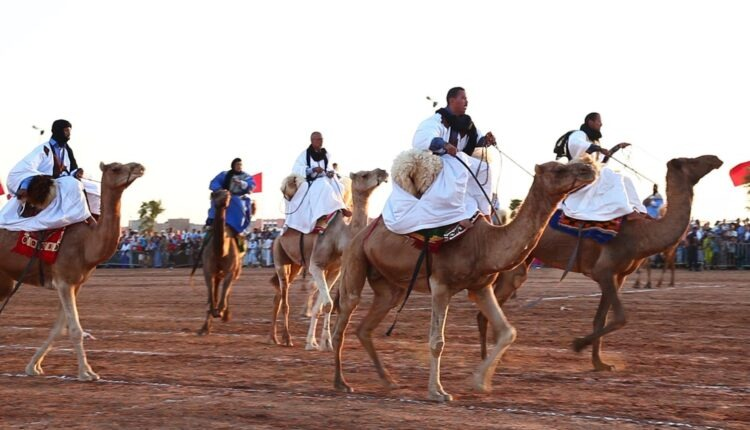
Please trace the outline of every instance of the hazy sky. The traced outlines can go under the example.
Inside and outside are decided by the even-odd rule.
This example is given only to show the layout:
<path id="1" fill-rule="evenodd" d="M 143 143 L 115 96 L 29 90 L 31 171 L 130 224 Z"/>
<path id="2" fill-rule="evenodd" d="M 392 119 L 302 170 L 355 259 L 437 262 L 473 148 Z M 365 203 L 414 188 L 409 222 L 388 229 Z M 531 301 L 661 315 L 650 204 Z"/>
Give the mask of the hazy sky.
<path id="1" fill-rule="evenodd" d="M 745 189 L 732 187 L 727 170 L 750 157 L 747 123 L 750 118 L 750 67 L 747 60 L 748 10 L 743 1 L 549 1 L 493 2 L 482 1 L 278 2 L 220 1 L 25 1 L 0 3 L 0 109 L 1 141 L 0 175 L 5 183 L 9 168 L 41 141 L 32 124 L 48 130 L 53 120 L 64 117 L 73 123 L 72 145 L 80 165 L 97 179 L 99 161 L 141 162 L 147 172 L 123 196 L 123 223 L 135 218 L 141 201 L 161 198 L 166 211 L 159 219 L 183 217 L 202 223 L 209 203 L 208 181 L 240 156 L 248 173 L 264 172 L 264 192 L 258 195 L 260 217 L 280 217 L 284 206 L 278 186 L 315 129 L 323 132 L 325 144 L 345 172 L 390 167 L 394 157 L 409 146 L 417 124 L 434 111 L 426 96 L 443 101 L 448 88 L 458 85 L 467 88 L 470 113 L 481 131 L 494 131 L 501 149 L 527 169 L 554 158 L 552 147 L 558 136 L 579 126 L 587 112 L 601 112 L 605 147 L 625 140 L 634 146 L 618 156 L 664 187 L 665 163 L 674 157 L 716 154 L 726 162 L 722 169 L 709 175 L 697 187 L 692 215 L 710 220 L 748 216 Z M 498 161 L 501 203 L 525 196 L 532 179 L 508 160 Z M 379 213 L 391 187 L 386 184 L 372 196 L 371 216 Z M 651 182 L 634 177 L 642 198 L 650 193 Z"/>

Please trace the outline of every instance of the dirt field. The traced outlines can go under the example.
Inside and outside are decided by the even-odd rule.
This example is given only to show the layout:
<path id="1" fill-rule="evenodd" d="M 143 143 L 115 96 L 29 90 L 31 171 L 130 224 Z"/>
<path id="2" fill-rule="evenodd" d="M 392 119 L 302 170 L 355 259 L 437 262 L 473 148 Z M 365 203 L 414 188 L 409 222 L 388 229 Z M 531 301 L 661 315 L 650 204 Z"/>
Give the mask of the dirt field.
<path id="1" fill-rule="evenodd" d="M 377 331 L 376 346 L 402 388 L 389 392 L 380 386 L 376 373 L 350 327 L 344 354 L 346 376 L 357 392 L 345 395 L 332 389 L 333 354 L 303 350 L 308 319 L 299 316 L 305 294 L 298 282 L 291 291 L 294 348 L 267 345 L 273 292 L 268 269 L 246 269 L 232 295 L 233 321 L 226 323 L 216 322 L 210 337 L 195 336 L 204 316 L 204 286 L 188 287 L 188 270 L 155 270 L 99 269 L 78 297 L 81 322 L 96 339 L 84 341 L 92 367 L 103 379 L 92 384 L 76 381 L 76 360 L 67 336 L 59 340 L 44 362 L 45 377 L 27 377 L 24 365 L 47 336 L 57 310 L 57 294 L 37 287 L 23 286 L 0 317 L 0 428 L 315 428 L 370 429 L 393 428 L 504 428 L 527 429 L 566 428 L 750 428 L 750 271 L 678 272 L 678 287 L 650 290 L 625 289 L 624 301 L 629 317 L 628 326 L 606 338 L 603 357 L 618 367 L 616 372 L 592 372 L 589 349 L 578 355 L 568 348 L 573 337 L 589 333 L 599 294 L 595 283 L 574 274 L 554 289 L 560 270 L 533 270 L 529 282 L 504 309 L 520 335 L 495 373 L 493 394 L 476 394 L 470 390 L 470 377 L 479 362 L 474 308 L 463 293 L 454 298 L 448 320 L 446 349 L 443 358 L 443 385 L 456 399 L 448 405 L 427 402 L 429 300 L 427 295 L 413 294 L 392 337 L 382 336 L 392 320 L 392 313 Z M 356 325 L 370 302 L 366 299 L 353 318 Z M 546 299 L 533 308 L 523 306 L 543 295 Z"/>

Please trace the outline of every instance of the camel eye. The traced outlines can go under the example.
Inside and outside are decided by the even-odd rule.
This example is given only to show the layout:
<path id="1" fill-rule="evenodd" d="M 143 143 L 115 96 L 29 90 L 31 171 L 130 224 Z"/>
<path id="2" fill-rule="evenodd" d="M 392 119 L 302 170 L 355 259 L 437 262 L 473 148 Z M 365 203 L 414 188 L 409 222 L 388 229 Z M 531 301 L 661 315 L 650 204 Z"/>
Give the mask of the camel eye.
<path id="1" fill-rule="evenodd" d="M 111 170 L 115 173 L 120 173 L 122 169 L 121 167 L 115 167 Z"/>

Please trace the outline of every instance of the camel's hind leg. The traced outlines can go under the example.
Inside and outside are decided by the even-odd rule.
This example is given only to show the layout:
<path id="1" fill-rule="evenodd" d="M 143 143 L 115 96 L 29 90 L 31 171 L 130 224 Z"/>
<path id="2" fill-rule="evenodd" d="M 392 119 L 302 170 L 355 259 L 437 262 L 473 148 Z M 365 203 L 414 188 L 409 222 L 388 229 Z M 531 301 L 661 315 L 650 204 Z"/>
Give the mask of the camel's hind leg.
<path id="1" fill-rule="evenodd" d="M 533 257 L 510 271 L 500 273 L 493 286 L 494 294 L 497 300 L 498 304 L 502 307 L 524 283 L 528 276 L 528 268 Z M 480 346 L 480 356 L 483 361 L 487 356 L 487 336 L 488 320 L 481 311 L 477 313 L 477 322 L 479 330 Z M 492 341 L 496 342 L 497 336 L 493 334 Z M 475 298 L 472 294 L 470 297 Z"/>
<path id="2" fill-rule="evenodd" d="M 47 339 L 37 350 L 26 367 L 25 371 L 27 375 L 33 376 L 45 374 L 42 368 L 42 363 L 46 355 L 51 348 L 54 341 L 61 333 L 66 326 L 66 317 L 65 312 L 61 307 L 58 312 L 55 322 Z"/>
<path id="3" fill-rule="evenodd" d="M 321 330 L 321 339 L 320 350 L 333 351 L 331 330 L 330 327 L 330 322 L 332 313 L 335 306 L 333 299 L 332 299 L 330 304 L 323 310 L 324 314 L 323 322 L 323 326 Z M 332 272 L 328 278 L 328 285 L 332 288 L 335 286 L 339 276 L 340 269 L 332 271 Z"/>
<path id="4" fill-rule="evenodd" d="M 352 388 L 344 379 L 342 365 L 342 353 L 344 342 L 344 336 L 354 311 L 357 307 L 361 299 L 361 294 L 366 280 L 367 264 L 361 241 L 350 244 L 348 254 L 345 253 L 342 265 L 343 269 L 341 283 L 339 287 L 339 312 L 334 329 L 332 340 L 334 351 L 335 374 L 334 379 L 334 387 L 340 391 L 353 392 Z"/>
<path id="5" fill-rule="evenodd" d="M 491 286 L 488 286 L 480 290 L 473 292 L 474 299 L 482 314 L 486 316 L 492 326 L 495 337 L 494 347 L 489 355 L 481 364 L 474 376 L 475 389 L 481 392 L 489 392 L 491 389 L 491 380 L 498 363 L 507 349 L 514 341 L 516 337 L 516 329 L 510 325 L 498 303 Z"/>
<path id="6" fill-rule="evenodd" d="M 83 331 L 81 326 L 77 309 L 74 287 L 63 282 L 53 280 L 52 284 L 57 291 L 60 298 L 67 322 L 69 333 L 74 349 L 76 353 L 79 367 L 78 374 L 79 380 L 86 381 L 98 380 L 99 376 L 93 371 L 88 363 L 83 345 Z"/>
<path id="7" fill-rule="evenodd" d="M 372 333 L 382 321 L 391 309 L 395 307 L 403 300 L 406 290 L 390 285 L 384 278 L 373 279 L 372 276 L 369 280 L 374 293 L 372 304 L 367 314 L 361 322 L 357 330 L 357 336 L 370 357 L 382 382 L 386 388 L 391 389 L 398 388 L 397 384 L 383 365 L 374 346 L 372 339 Z"/>

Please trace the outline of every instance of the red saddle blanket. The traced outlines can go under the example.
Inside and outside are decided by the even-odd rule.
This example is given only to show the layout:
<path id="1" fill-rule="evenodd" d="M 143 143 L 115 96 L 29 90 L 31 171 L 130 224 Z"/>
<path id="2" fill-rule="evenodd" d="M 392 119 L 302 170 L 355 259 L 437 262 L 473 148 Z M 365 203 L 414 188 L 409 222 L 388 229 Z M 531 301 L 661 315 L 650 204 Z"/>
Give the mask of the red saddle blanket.
<path id="1" fill-rule="evenodd" d="M 43 262 L 49 264 L 55 263 L 60 245 L 64 234 L 65 228 L 38 232 L 27 232 L 23 231 L 19 232 L 19 236 L 16 245 L 11 251 L 32 258 L 37 247 L 39 240 L 42 240 L 37 256 Z"/>
<path id="2" fill-rule="evenodd" d="M 421 230 L 406 234 L 412 241 L 412 246 L 421 250 L 425 245 L 426 240 L 429 252 L 434 253 L 438 252 L 442 245 L 450 241 L 456 240 L 469 230 L 456 223 L 451 225 Z M 472 225 L 482 216 L 480 212 L 476 212 L 470 219 Z"/>
<path id="3" fill-rule="evenodd" d="M 319 218 L 316 222 L 316 224 L 311 233 L 323 234 L 331 221 L 340 211 L 337 210 L 330 214 L 326 216 Z"/>

